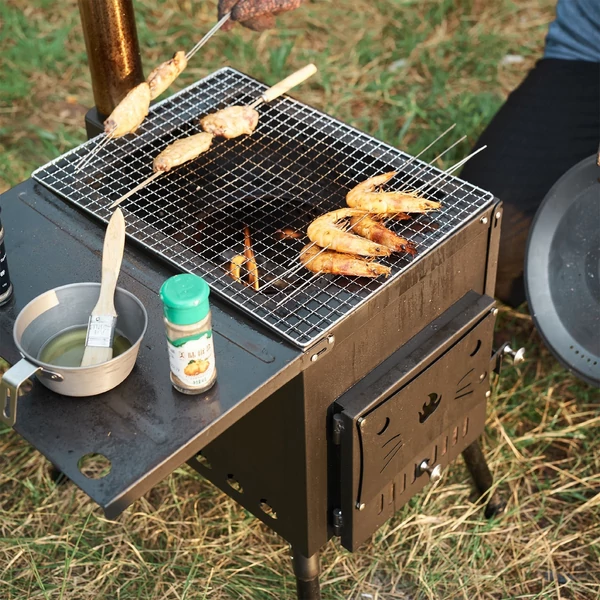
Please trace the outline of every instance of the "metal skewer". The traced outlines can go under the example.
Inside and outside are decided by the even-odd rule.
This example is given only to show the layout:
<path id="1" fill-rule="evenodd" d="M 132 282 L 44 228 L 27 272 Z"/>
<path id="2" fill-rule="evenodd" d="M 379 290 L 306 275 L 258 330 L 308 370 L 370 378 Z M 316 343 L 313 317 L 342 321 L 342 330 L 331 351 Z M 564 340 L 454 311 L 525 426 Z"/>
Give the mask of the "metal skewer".
<path id="1" fill-rule="evenodd" d="M 248 106 L 251 108 L 255 108 L 264 103 L 270 102 L 304 81 L 316 73 L 317 68 L 314 64 L 310 64 L 293 73 L 284 79 L 268 89 L 257 99 L 253 103 Z M 116 200 L 110 207 L 111 209 L 117 206 L 123 201 L 147 185 L 160 175 L 166 173 L 165 171 L 160 171 L 154 173 L 123 196 Z"/>
<path id="2" fill-rule="evenodd" d="M 116 129 L 118 127 L 115 125 L 110 132 L 106 133 L 102 133 L 97 136 L 100 138 L 96 145 L 76 166 L 74 172 L 77 172 L 87 165 L 95 155 L 107 145 L 113 139 L 112 134 Z"/>
<path id="3" fill-rule="evenodd" d="M 188 61 L 195 55 L 195 53 L 229 20 L 232 13 L 228 12 L 220 19 L 190 51 L 185 56 Z"/>

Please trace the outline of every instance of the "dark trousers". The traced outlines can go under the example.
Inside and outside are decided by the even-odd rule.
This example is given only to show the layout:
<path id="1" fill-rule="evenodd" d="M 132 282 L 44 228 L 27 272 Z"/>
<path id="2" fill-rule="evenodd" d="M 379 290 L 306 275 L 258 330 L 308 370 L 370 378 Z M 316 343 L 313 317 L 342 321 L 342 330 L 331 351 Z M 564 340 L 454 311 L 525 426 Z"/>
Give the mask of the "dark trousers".
<path id="1" fill-rule="evenodd" d="M 460 177 L 496 195 L 504 204 L 496 293 L 497 298 L 514 308 L 525 301 L 523 274 L 526 242 L 532 220 L 541 202 L 554 183 L 575 164 L 597 152 L 600 140 L 600 63 L 551 59 L 542 59 L 511 94 L 477 142 L 475 148 L 488 144 L 487 148 L 466 164 Z"/>

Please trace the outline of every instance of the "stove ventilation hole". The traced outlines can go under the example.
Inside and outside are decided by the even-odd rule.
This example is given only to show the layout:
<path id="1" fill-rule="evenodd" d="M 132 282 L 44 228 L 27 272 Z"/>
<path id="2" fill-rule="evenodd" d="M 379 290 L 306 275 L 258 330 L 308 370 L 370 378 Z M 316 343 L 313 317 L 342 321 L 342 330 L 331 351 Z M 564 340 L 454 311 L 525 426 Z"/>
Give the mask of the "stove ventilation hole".
<path id="1" fill-rule="evenodd" d="M 201 452 L 198 452 L 195 458 L 198 463 L 204 467 L 208 469 L 212 469 L 212 465 L 211 464 L 206 457 L 203 456 Z"/>
<path id="2" fill-rule="evenodd" d="M 470 353 L 470 357 L 471 357 L 475 356 L 480 349 L 482 344 L 482 340 L 478 339 L 474 350 Z"/>
<path id="3" fill-rule="evenodd" d="M 108 475 L 111 470 L 111 462 L 108 458 L 101 454 L 93 453 L 89 453 L 80 458 L 78 462 L 78 467 L 81 473 L 86 477 L 92 479 L 100 479 Z"/>
<path id="4" fill-rule="evenodd" d="M 452 446 L 456 445 L 459 436 L 458 435 L 459 430 L 458 426 L 456 426 L 453 431 L 452 434 Z"/>
<path id="5" fill-rule="evenodd" d="M 259 506 L 262 511 L 273 519 L 277 519 L 277 515 L 273 508 L 269 505 L 265 499 L 261 499 Z"/>
<path id="6" fill-rule="evenodd" d="M 445 436 L 442 446 L 441 455 L 443 456 L 447 453 L 448 447 L 448 436 Z"/>
<path id="7" fill-rule="evenodd" d="M 403 474 L 400 479 L 399 484 L 399 489 L 398 491 L 401 495 L 406 489 L 406 481 L 407 479 L 406 474 Z"/>
<path id="8" fill-rule="evenodd" d="M 467 417 L 466 416 L 463 423 L 462 432 L 462 437 L 464 437 L 467 435 L 469 423 L 469 418 Z"/>
<path id="9" fill-rule="evenodd" d="M 422 424 L 434 413 L 439 406 L 442 400 L 442 396 L 435 393 L 429 393 L 429 401 L 424 403 L 422 407 L 422 411 L 423 412 L 419 411 L 419 422 Z"/>
<path id="10" fill-rule="evenodd" d="M 239 493 L 241 494 L 243 493 L 243 489 L 240 483 L 234 478 L 232 474 L 229 474 L 227 478 L 227 482 L 231 488 L 235 490 Z"/>
<path id="11" fill-rule="evenodd" d="M 384 494 L 381 494 L 380 502 L 378 512 L 377 514 L 379 515 L 383 512 L 384 506 L 384 500 L 385 502 Z"/>
<path id="12" fill-rule="evenodd" d="M 377 434 L 378 435 L 382 435 L 387 429 L 390 423 L 390 418 L 388 417 L 387 416 L 384 424 L 382 428 Z"/>

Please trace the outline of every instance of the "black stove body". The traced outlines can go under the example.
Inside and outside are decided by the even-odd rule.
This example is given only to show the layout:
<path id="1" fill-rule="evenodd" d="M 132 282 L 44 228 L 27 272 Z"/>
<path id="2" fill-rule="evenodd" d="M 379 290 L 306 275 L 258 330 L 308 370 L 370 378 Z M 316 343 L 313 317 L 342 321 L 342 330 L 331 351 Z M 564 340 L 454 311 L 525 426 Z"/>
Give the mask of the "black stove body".
<path id="1" fill-rule="evenodd" d="M 334 535 L 351 552 L 462 453 L 480 494 L 486 496 L 488 515 L 502 510 L 478 441 L 484 428 L 491 370 L 498 370 L 501 353 L 491 350 L 496 311 L 493 298 L 502 208 L 497 199 L 458 180 L 440 180 L 439 172 L 300 103 L 284 98 L 264 113 L 264 133 L 215 150 L 214 157 L 184 167 L 172 178 L 124 204 L 129 236 L 120 283 L 143 300 L 151 323 L 135 369 L 121 386 L 89 402 L 55 395 L 38 384 L 20 400 L 15 429 L 100 505 L 112 518 L 185 461 L 292 544 L 299 598 L 318 599 L 318 551 Z M 76 176 L 73 164 L 91 148 L 94 140 L 34 172 L 33 178 L 1 196 L 8 259 L 16 295 L 0 311 L 0 355 L 13 363 L 18 357 L 11 335 L 15 317 L 27 302 L 53 286 L 97 278 L 104 222 L 109 216 L 108 204 L 147 174 L 151 153 L 193 128 L 193 114 L 254 96 L 265 86 L 227 68 L 158 105 L 135 141 L 113 142 L 95 173 Z M 392 274 L 385 282 L 357 282 L 342 277 L 311 280 L 311 273 L 301 273 L 278 293 L 258 295 L 230 280 L 219 261 L 228 258 L 241 219 L 228 218 L 240 197 L 232 180 L 242 186 L 256 239 L 269 239 L 270 228 L 290 223 L 272 223 L 260 208 L 266 202 L 273 216 L 281 206 L 304 229 L 311 218 L 343 203 L 343 190 L 389 165 L 402 172 L 398 184 L 424 185 L 445 205 L 438 217 L 423 216 L 397 227 L 421 249 L 415 260 L 403 256 L 390 263 Z M 170 387 L 158 290 L 165 278 L 181 271 L 199 272 L 210 282 L 219 379 L 215 388 L 201 399 L 184 398 Z M 91 451 L 111 459 L 112 471 L 104 480 L 89 480 L 78 470 L 78 458 Z M 256 251 L 272 280 L 286 280 L 276 263 L 298 252 L 298 246 L 276 252 L 271 241 Z M 202 232 L 224 247 L 208 256 Z M 67 266 L 56 260 L 58 252 L 75 257 Z M 282 122 L 296 134 L 280 141 Z M 88 117 L 89 132 L 99 126 L 94 110 Z M 266 187 L 265 172 L 273 174 L 273 164 L 279 170 Z M 187 219 L 173 224 L 181 211 Z M 303 189 L 313 200 L 302 202 Z M 324 149 L 333 143 L 333 155 Z"/>

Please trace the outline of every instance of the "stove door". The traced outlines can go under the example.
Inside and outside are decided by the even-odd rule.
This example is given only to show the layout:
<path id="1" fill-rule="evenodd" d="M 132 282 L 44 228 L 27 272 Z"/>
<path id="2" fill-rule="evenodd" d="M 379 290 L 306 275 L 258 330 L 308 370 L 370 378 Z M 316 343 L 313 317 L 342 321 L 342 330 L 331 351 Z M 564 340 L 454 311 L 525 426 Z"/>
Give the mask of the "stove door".
<path id="1" fill-rule="evenodd" d="M 443 469 L 483 432 L 486 414 L 486 394 L 489 390 L 489 371 L 495 319 L 493 298 L 470 292 L 336 401 L 334 422 L 337 433 L 333 439 L 339 443 L 340 491 L 336 526 L 343 545 L 353 551 L 414 495 L 429 483 L 430 475 L 419 467 L 425 460 L 430 469 L 437 467 Z"/>

